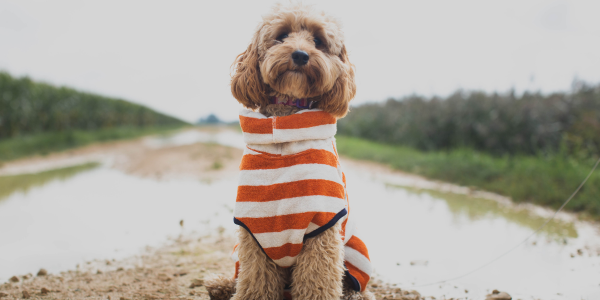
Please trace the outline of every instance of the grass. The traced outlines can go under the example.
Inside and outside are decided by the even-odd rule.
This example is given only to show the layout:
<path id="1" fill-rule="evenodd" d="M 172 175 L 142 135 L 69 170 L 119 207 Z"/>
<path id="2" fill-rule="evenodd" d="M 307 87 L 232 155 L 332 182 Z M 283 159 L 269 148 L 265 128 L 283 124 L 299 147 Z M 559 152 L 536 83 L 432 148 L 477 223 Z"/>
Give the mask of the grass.
<path id="1" fill-rule="evenodd" d="M 511 197 L 516 202 L 527 202 L 557 208 L 563 203 L 585 178 L 591 169 L 595 161 L 583 161 L 561 156 L 510 156 L 498 157 L 468 149 L 425 152 L 406 147 L 379 143 L 363 139 L 344 136 L 338 136 L 337 143 L 339 153 L 352 158 L 376 161 L 400 170 L 421 175 L 426 177 L 493 192 Z M 600 172 L 598 168 L 576 197 L 566 206 L 566 210 L 582 213 L 596 219 L 600 219 Z"/>
<path id="2" fill-rule="evenodd" d="M 151 127 L 142 128 L 136 127 L 122 127 L 96 130 L 92 131 L 78 130 L 74 130 L 58 132 L 48 132 L 22 136 L 5 139 L 0 140 L 0 165 L 3 161 L 7 161 L 33 155 L 44 155 L 53 152 L 61 151 L 86 145 L 97 142 L 135 138 L 146 135 L 164 133 L 183 127 L 180 125 L 173 126 Z"/>
<path id="3" fill-rule="evenodd" d="M 42 172 L 33 174 L 24 174 L 4 176 L 0 176 L 0 201 L 13 193 L 18 191 L 25 192 L 34 187 L 43 185 L 49 182 L 57 179 L 64 180 L 84 171 L 90 170 L 97 167 L 99 163 L 87 163 L 81 165 L 57 169 Z"/>

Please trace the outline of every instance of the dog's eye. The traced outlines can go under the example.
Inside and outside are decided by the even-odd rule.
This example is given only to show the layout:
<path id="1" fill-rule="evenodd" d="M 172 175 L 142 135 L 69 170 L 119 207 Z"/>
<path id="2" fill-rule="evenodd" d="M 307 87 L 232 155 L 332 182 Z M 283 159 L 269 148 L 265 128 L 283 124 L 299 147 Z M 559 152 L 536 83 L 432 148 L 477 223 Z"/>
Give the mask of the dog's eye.
<path id="1" fill-rule="evenodd" d="M 282 40 L 288 37 L 288 33 L 284 33 L 280 35 L 277 37 L 277 40 L 282 41 L 284 41 Z"/>
<path id="2" fill-rule="evenodd" d="M 318 46 L 322 44 L 321 40 L 318 38 L 314 38 L 313 40 L 315 44 L 315 46 Z"/>

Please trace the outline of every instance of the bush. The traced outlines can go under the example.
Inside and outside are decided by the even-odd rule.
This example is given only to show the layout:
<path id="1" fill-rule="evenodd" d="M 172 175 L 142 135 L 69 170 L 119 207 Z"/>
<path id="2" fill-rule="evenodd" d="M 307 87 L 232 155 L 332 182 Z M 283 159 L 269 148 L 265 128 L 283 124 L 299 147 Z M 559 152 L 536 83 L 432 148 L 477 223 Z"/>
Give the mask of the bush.
<path id="1" fill-rule="evenodd" d="M 0 140 L 12 137 L 35 134 L 46 132 L 59 132 L 75 130 L 95 130 L 122 127 L 136 127 L 140 128 L 184 125 L 183 121 L 157 112 L 144 106 L 135 104 L 119 99 L 115 99 L 78 91 L 64 87 L 56 87 L 43 83 L 36 83 L 26 77 L 20 78 L 14 78 L 6 72 L 0 72 Z"/>
<path id="2" fill-rule="evenodd" d="M 572 93 L 557 93 L 545 96 L 539 93 L 525 93 L 518 97 L 513 92 L 488 94 L 481 92 L 469 92 L 459 91 L 446 98 L 410 96 L 400 99 L 390 99 L 384 103 L 367 104 L 352 108 L 347 117 L 339 121 L 338 132 L 343 135 L 360 137 L 384 143 L 410 146 L 422 150 L 430 151 L 469 148 L 497 155 L 514 154 L 549 154 L 562 153 L 586 158 L 600 155 L 600 85 L 592 86 L 576 81 Z"/>

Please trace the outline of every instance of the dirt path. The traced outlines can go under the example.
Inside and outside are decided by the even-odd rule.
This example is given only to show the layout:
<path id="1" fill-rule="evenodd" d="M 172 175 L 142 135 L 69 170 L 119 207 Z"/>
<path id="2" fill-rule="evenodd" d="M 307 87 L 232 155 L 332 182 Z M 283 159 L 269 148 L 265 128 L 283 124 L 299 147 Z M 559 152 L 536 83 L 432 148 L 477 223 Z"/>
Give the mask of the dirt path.
<path id="1" fill-rule="evenodd" d="M 0 299 L 102 299 L 115 300 L 146 299 L 209 299 L 208 293 L 203 284 L 205 276 L 212 274 L 223 274 L 233 277 L 233 263 L 228 256 L 235 242 L 232 238 L 215 235 L 210 237 L 187 236 L 179 238 L 158 249 L 149 249 L 141 255 L 118 261 L 91 261 L 79 266 L 76 270 L 71 270 L 57 274 L 48 274 L 41 270 L 37 275 L 32 274 L 16 275 L 8 282 L 0 285 Z M 424 298 L 414 291 L 404 291 L 376 280 L 370 282 L 370 290 L 376 294 L 377 299 L 419 300 Z"/>
<path id="2" fill-rule="evenodd" d="M 78 165 L 91 162 L 99 162 L 113 168 L 134 176 L 161 179 L 195 178 L 201 180 L 212 180 L 226 177 L 235 176 L 242 153 L 242 150 L 213 143 L 196 143 L 180 145 L 160 145 L 160 137 L 147 137 L 132 140 L 102 143 L 87 146 L 75 149 L 42 156 L 36 156 L 7 162 L 0 166 L 0 176 L 34 173 L 54 169 Z M 200 128 L 196 129 L 187 129 L 186 132 L 214 133 L 228 129 L 208 128 Z"/>
<path id="3" fill-rule="evenodd" d="M 148 299 L 209 299 L 206 289 L 202 285 L 204 277 L 210 273 L 232 275 L 233 265 L 229 257 L 234 242 L 231 238 L 217 235 L 213 237 L 183 236 L 157 249 L 150 249 L 141 255 L 118 261 L 92 261 L 79 266 L 76 270 L 37 276 L 33 274 L 15 274 L 14 280 L 0 285 L 0 299 L 107 299 L 111 300 Z M 0 176 L 38 172 L 57 168 L 77 165 L 94 161 L 135 176 L 166 180 L 182 178 L 193 178 L 201 180 L 211 180 L 236 176 L 242 150 L 211 143 L 196 143 L 177 145 L 159 145 L 149 137 L 134 140 L 97 144 L 59 153 L 23 159 L 7 163 L 0 168 Z M 370 290 L 376 294 L 377 299 L 432 299 L 422 297 L 416 292 L 403 290 L 375 279 L 370 282 Z M 387 176 L 394 172 L 380 165 L 344 159 L 344 164 L 351 164 L 353 168 L 363 169 L 379 176 Z M 426 179 L 414 176 L 412 184 L 424 188 L 432 188 Z M 439 189 L 457 189 L 450 185 L 440 185 Z M 220 129 L 195 129 L 201 133 Z M 451 192 L 467 193 L 467 190 L 455 190 Z M 398 181 L 401 186 L 407 183 Z"/>

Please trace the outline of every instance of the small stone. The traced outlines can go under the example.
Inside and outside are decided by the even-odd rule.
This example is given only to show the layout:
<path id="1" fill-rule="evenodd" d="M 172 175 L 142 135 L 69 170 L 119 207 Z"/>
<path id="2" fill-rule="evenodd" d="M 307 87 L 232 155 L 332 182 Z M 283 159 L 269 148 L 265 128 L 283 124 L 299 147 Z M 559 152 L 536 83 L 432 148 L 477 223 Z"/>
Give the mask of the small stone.
<path id="1" fill-rule="evenodd" d="M 51 291 L 46 288 L 44 286 L 41 290 L 41 294 L 46 295 Z"/>
<path id="2" fill-rule="evenodd" d="M 46 270 L 42 268 L 42 269 L 39 270 L 37 274 L 37 276 L 46 276 L 48 274 L 47 270 Z"/>
<path id="3" fill-rule="evenodd" d="M 16 276 L 14 276 L 10 278 L 10 281 L 15 283 L 20 281 L 18 277 Z"/>
<path id="4" fill-rule="evenodd" d="M 8 296 L 8 294 L 0 292 L 0 298 Z"/>
<path id="5" fill-rule="evenodd" d="M 107 300 L 111 300 L 111 296 L 109 296 L 111 295 L 107 296 Z"/>
<path id="6" fill-rule="evenodd" d="M 428 265 L 428 261 L 426 260 L 413 260 L 415 261 L 411 261 L 410 264 L 412 266 L 426 266 Z"/>
<path id="7" fill-rule="evenodd" d="M 202 286 L 204 285 L 204 281 L 201 279 L 194 279 L 191 284 L 189 288 L 193 288 Z"/>
<path id="8" fill-rule="evenodd" d="M 28 291 L 24 290 L 23 289 L 22 294 L 23 298 L 26 299 L 30 298 L 31 296 Z"/>
<path id="9" fill-rule="evenodd" d="M 104 273 L 100 270 L 97 270 L 97 274 L 102 274 Z"/>
<path id="10" fill-rule="evenodd" d="M 465 293 L 468 293 L 469 292 L 466 288 L 465 291 Z"/>
<path id="11" fill-rule="evenodd" d="M 577 254 L 581 256 L 582 254 L 583 256 L 583 253 L 582 249 L 578 249 L 577 252 Z"/>
<path id="12" fill-rule="evenodd" d="M 166 274 L 164 273 L 160 273 L 158 276 L 159 279 L 163 281 L 168 281 L 172 280 L 172 278 Z"/>
<path id="13" fill-rule="evenodd" d="M 184 276 L 188 274 L 188 272 L 186 271 L 180 271 L 176 273 L 172 276 L 179 277 Z"/>
<path id="14" fill-rule="evenodd" d="M 122 271 L 125 269 L 122 267 L 120 267 L 116 270 L 118 271 Z"/>
<path id="15" fill-rule="evenodd" d="M 505 292 L 501 292 L 497 290 L 493 290 L 492 294 L 487 294 L 485 300 L 512 300 L 512 298 L 509 294 Z"/>

